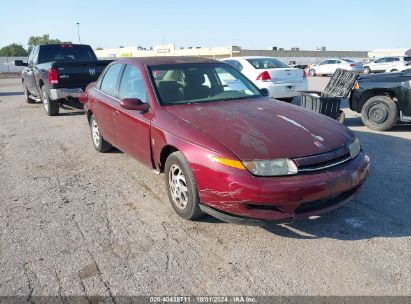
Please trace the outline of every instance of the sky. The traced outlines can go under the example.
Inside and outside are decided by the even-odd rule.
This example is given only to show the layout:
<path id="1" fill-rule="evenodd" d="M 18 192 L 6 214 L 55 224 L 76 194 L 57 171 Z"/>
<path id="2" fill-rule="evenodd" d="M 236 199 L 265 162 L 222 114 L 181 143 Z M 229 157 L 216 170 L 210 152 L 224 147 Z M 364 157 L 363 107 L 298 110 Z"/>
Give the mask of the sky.
<path id="1" fill-rule="evenodd" d="M 193 46 L 210 47 L 236 45 L 246 49 L 268 49 L 274 46 L 287 48 L 296 47 L 307 50 L 311 50 L 321 46 L 326 46 L 328 50 L 359 50 L 366 51 L 378 48 L 411 48 L 410 21 L 411 6 L 409 0 L 347 0 L 343 1 L 329 0 L 290 0 L 286 1 L 266 0 L 253 1 L 245 0 L 210 0 L 206 1 L 186 0 L 153 0 L 149 1 L 129 0 L 114 1 L 72 0 L 67 1 L 31 0 L 2 0 L 0 16 L 0 47 L 13 43 L 18 43 L 26 46 L 29 37 L 46 34 L 64 41 L 78 42 L 77 27 L 76 22 L 80 23 L 80 42 L 89 44 L 94 48 L 100 47 L 109 48 L 123 46 L 139 46 L 148 47 L 165 43 L 174 43 L 178 47 L 186 47 Z"/>

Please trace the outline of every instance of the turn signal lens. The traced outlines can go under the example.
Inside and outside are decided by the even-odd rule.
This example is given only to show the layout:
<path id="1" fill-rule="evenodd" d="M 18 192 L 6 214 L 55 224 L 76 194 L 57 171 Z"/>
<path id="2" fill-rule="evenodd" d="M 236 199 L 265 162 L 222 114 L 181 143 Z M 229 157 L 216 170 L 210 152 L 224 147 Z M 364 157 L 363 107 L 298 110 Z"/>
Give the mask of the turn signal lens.
<path id="1" fill-rule="evenodd" d="M 357 81 L 354 83 L 354 85 L 353 89 L 355 90 L 359 90 L 359 85 Z"/>
<path id="2" fill-rule="evenodd" d="M 212 156 L 211 159 L 215 162 L 226 166 L 243 170 L 246 170 L 244 166 L 240 161 L 236 160 L 229 159 Z"/>

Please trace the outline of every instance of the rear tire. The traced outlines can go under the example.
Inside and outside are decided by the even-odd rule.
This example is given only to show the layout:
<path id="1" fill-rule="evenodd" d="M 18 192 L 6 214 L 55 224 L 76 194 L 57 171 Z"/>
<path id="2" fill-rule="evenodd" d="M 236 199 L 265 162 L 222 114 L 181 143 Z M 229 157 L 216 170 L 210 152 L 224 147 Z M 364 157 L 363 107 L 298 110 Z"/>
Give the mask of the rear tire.
<path id="1" fill-rule="evenodd" d="M 398 108 L 396 104 L 393 99 L 388 96 L 374 96 L 366 101 L 362 109 L 361 113 L 361 117 L 364 124 L 369 128 L 376 131 L 386 131 L 392 128 L 396 123 L 398 119 Z"/>
<path id="2" fill-rule="evenodd" d="M 25 99 L 26 103 L 27 103 L 31 104 L 37 102 L 31 98 L 30 99 L 30 95 L 27 88 L 26 88 L 23 83 L 23 87 Z"/>
<path id="3" fill-rule="evenodd" d="M 316 76 L 316 73 L 314 69 L 309 69 L 309 73 L 308 71 L 309 76 L 313 77 Z"/>
<path id="4" fill-rule="evenodd" d="M 96 150 L 102 153 L 108 152 L 112 149 L 112 145 L 104 139 L 99 130 L 99 128 L 96 120 L 93 114 L 90 118 L 90 128 L 93 145 Z"/>
<path id="5" fill-rule="evenodd" d="M 52 100 L 50 99 L 46 89 L 44 85 L 41 89 L 42 91 L 42 101 L 47 115 L 51 116 L 55 116 L 59 115 L 59 101 L 57 100 Z"/>
<path id="6" fill-rule="evenodd" d="M 364 72 L 362 73 L 366 74 L 366 75 L 371 73 L 371 69 L 368 67 L 364 67 Z"/>
<path id="7" fill-rule="evenodd" d="M 180 152 L 174 152 L 168 156 L 167 160 L 166 160 L 164 173 L 168 196 L 172 206 L 176 213 L 181 217 L 188 220 L 194 220 L 199 218 L 204 215 L 200 208 L 200 200 L 195 179 L 189 164 L 184 155 Z"/>

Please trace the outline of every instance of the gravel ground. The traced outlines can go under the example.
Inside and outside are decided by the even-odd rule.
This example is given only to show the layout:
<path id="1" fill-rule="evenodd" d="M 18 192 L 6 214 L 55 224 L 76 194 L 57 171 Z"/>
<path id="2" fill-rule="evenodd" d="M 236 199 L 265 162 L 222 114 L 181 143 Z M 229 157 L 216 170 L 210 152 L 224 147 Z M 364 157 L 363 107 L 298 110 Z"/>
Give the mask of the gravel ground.
<path id="1" fill-rule="evenodd" d="M 41 104 L 25 104 L 19 79 L 0 79 L 0 295 L 108 295 L 307 295 L 410 295 L 411 178 L 411 125 L 403 125 L 384 133 L 371 131 L 363 126 L 358 116 L 348 110 L 346 124 L 356 132 L 372 162 L 372 172 L 361 193 L 353 202 L 316 220 L 305 220 L 286 225 L 268 225 L 264 227 L 244 226 L 224 223 L 210 217 L 194 222 L 182 220 L 173 211 L 167 199 L 162 175 L 156 175 L 120 151 L 100 155 L 92 146 L 88 126 L 80 109 L 63 110 L 60 117 L 47 117 Z M 310 89 L 322 89 L 327 78 L 310 78 Z"/>

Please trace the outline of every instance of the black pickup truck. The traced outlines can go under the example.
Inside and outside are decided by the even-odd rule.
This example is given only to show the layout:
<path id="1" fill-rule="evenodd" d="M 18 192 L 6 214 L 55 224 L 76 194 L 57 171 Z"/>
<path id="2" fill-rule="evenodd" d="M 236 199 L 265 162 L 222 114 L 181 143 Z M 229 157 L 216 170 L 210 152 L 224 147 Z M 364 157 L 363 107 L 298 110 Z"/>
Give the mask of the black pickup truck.
<path id="1" fill-rule="evenodd" d="M 75 44 L 51 44 L 35 46 L 32 50 L 26 63 L 20 60 L 15 61 L 15 66 L 24 66 L 22 73 L 22 81 L 26 102 L 31 103 L 38 101 L 42 101 L 48 115 L 53 116 L 59 114 L 59 105 L 66 100 L 78 99 L 85 88 L 90 83 L 96 81 L 99 76 L 111 60 L 98 60 L 93 50 L 89 45 Z"/>
<path id="2" fill-rule="evenodd" d="M 365 75 L 358 78 L 350 97 L 350 108 L 354 111 L 361 113 L 362 120 L 365 125 L 371 129 L 379 131 L 385 131 L 391 129 L 398 121 L 405 122 L 411 122 L 411 68 L 402 72 L 377 74 L 371 75 Z"/>

